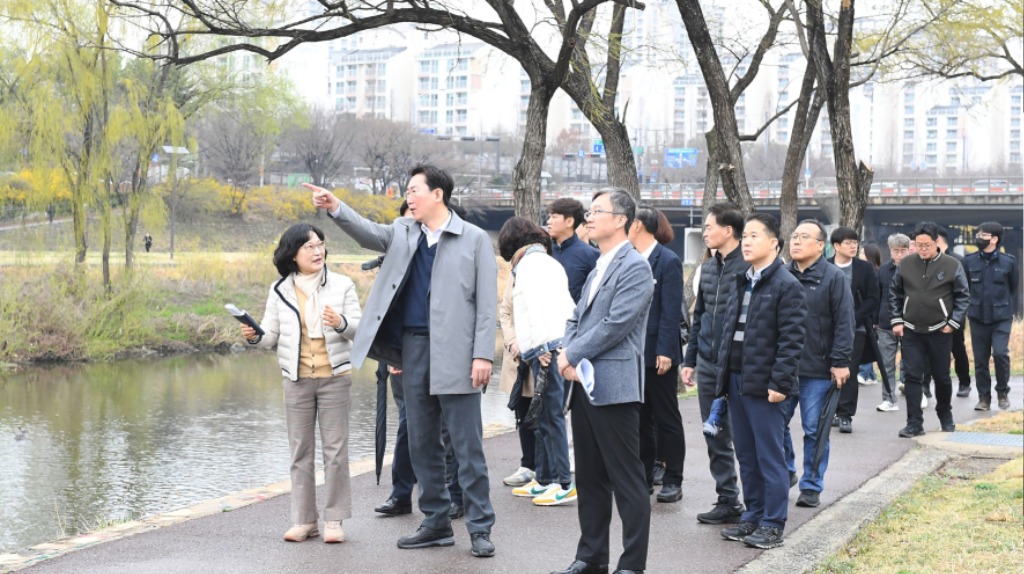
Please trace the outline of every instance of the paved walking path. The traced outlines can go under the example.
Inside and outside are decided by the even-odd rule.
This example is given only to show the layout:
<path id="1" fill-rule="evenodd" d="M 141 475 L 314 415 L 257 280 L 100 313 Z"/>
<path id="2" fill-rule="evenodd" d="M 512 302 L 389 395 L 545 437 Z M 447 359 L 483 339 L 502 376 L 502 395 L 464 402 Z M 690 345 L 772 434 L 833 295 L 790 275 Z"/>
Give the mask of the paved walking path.
<path id="1" fill-rule="evenodd" d="M 468 536 L 462 520 L 455 522 L 456 544 L 453 548 L 398 550 L 395 544 L 398 537 L 414 532 L 421 518 L 418 513 L 396 518 L 382 518 L 371 510 L 389 496 L 388 472 L 378 487 L 371 472 L 353 478 L 353 518 L 344 522 L 347 541 L 339 545 L 324 545 L 319 539 L 299 544 L 282 542 L 281 536 L 288 526 L 289 496 L 280 496 L 236 510 L 216 514 L 95 545 L 32 566 L 26 570 L 34 574 L 53 573 L 273 573 L 298 572 L 363 573 L 545 573 L 565 567 L 573 559 L 578 532 L 575 504 L 537 509 L 526 499 L 514 498 L 499 479 L 518 466 L 518 441 L 513 432 L 485 441 L 485 449 L 491 476 L 491 497 L 498 518 L 492 535 L 498 554 L 489 560 L 470 557 Z M 719 527 L 697 524 L 695 514 L 709 509 L 716 499 L 708 470 L 706 450 L 701 434 L 697 400 L 680 401 L 688 445 L 684 476 L 684 500 L 674 504 L 653 503 L 648 573 L 730 573 L 746 565 L 748 570 L 757 571 L 762 552 L 719 538 Z M 874 408 L 880 400 L 879 386 L 861 387 L 859 409 L 852 434 L 834 433 L 830 465 L 819 509 L 795 508 L 796 490 L 792 492 L 787 536 L 792 538 L 794 551 L 799 540 L 809 535 L 799 527 L 822 513 L 826 513 L 810 528 L 821 533 L 822 520 L 856 522 L 859 505 L 850 503 L 870 492 L 879 481 L 868 482 L 913 450 L 919 456 L 918 441 L 898 438 L 896 433 L 905 423 L 905 406 L 897 413 L 879 413 Z M 958 423 L 993 414 L 972 411 L 977 395 L 967 399 L 953 397 L 954 415 Z M 926 440 L 942 440 L 932 402 L 926 414 Z M 1022 408 L 1022 379 L 1014 376 L 1011 395 L 1014 410 Z M 613 564 L 621 549 L 620 522 L 613 518 L 612 550 Z M 887 471 L 897 476 L 903 463 Z M 792 429 L 801 428 L 795 419 Z"/>

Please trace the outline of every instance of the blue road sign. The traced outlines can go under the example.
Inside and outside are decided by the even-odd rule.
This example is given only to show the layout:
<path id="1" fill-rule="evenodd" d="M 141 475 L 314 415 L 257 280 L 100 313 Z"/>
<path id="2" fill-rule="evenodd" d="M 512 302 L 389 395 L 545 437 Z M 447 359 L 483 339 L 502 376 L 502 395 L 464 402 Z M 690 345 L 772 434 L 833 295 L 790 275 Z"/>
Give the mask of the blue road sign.
<path id="1" fill-rule="evenodd" d="M 665 150 L 665 167 L 678 169 L 687 166 L 695 166 L 697 163 L 699 149 L 695 148 L 669 148 Z"/>
<path id="2" fill-rule="evenodd" d="M 597 144 L 599 143 L 595 143 L 592 147 L 592 153 L 600 154 L 604 154 L 605 152 L 604 146 L 603 143 Z"/>
<path id="3" fill-rule="evenodd" d="M 582 159 L 583 158 L 585 157 L 586 153 L 584 150 L 579 150 L 578 155 L 578 157 Z"/>
<path id="4" fill-rule="evenodd" d="M 694 205 L 694 200 L 691 198 L 682 198 L 681 201 L 681 206 L 685 207 L 689 207 Z"/>

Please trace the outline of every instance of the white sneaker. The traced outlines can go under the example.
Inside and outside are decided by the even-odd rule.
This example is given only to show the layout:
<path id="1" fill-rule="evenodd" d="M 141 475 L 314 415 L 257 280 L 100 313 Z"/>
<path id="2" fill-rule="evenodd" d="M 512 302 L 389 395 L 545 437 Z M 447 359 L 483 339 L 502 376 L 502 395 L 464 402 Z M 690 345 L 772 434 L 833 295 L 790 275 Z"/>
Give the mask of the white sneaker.
<path id="1" fill-rule="evenodd" d="M 866 386 L 870 384 L 866 378 L 859 374 L 858 373 L 857 378 L 859 385 L 864 386 Z"/>
<path id="2" fill-rule="evenodd" d="M 896 404 L 887 400 L 885 400 L 876 407 L 878 411 L 884 412 L 888 412 L 899 411 L 899 406 Z"/>
<path id="3" fill-rule="evenodd" d="M 921 409 L 925 409 L 928 407 L 929 401 L 927 396 L 923 395 L 922 394 L 921 403 Z"/>
<path id="4" fill-rule="evenodd" d="M 533 470 L 523 467 L 519 467 L 516 471 L 502 480 L 504 485 L 514 487 L 522 486 L 533 480 L 535 476 L 535 472 Z"/>

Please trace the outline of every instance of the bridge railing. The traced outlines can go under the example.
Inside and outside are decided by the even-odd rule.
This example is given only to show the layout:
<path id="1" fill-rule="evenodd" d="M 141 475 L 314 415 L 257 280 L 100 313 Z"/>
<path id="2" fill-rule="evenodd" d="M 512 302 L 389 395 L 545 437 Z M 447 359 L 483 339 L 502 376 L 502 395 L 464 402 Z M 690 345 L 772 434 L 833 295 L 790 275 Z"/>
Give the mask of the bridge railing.
<path id="1" fill-rule="evenodd" d="M 1007 178 L 994 178 L 982 180 L 937 180 L 927 181 L 913 180 L 898 182 L 876 182 L 872 186 L 868 197 L 920 197 L 969 195 L 982 196 L 1024 195 L 1024 184 L 1018 176 L 1017 181 L 1012 181 Z M 703 188 L 690 184 L 640 184 L 640 200 L 657 201 L 677 201 L 683 205 L 702 205 L 704 195 Z M 542 192 L 542 199 L 545 203 L 561 197 L 572 197 L 582 201 L 589 200 L 595 191 L 603 187 L 587 184 L 568 184 L 547 189 Z M 513 202 L 512 188 L 503 187 L 469 191 L 457 194 L 463 198 L 490 203 Z M 750 182 L 751 196 L 755 199 L 778 199 L 781 194 L 781 185 L 777 182 Z M 802 186 L 798 193 L 802 197 L 837 195 L 838 191 L 834 183 L 826 181 L 816 182 L 812 180 L 810 186 Z M 720 199 L 725 197 L 724 191 L 719 187 L 717 195 Z"/>

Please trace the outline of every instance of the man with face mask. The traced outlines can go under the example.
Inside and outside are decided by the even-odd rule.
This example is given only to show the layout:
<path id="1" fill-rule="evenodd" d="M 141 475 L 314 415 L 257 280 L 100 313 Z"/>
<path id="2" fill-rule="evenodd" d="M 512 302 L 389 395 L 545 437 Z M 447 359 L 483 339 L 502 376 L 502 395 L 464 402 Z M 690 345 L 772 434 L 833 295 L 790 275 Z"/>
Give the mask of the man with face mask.
<path id="1" fill-rule="evenodd" d="M 990 356 L 994 358 L 996 375 L 996 390 L 1000 409 L 1008 409 L 1010 405 L 1008 397 L 1009 389 L 1010 362 L 1008 346 L 1017 295 L 1019 272 L 1016 259 L 1012 256 L 999 251 L 1004 227 L 996 222 L 985 222 L 978 226 L 974 241 L 978 251 L 965 257 L 964 265 L 970 287 L 970 303 L 967 314 L 971 327 L 971 335 L 975 366 L 976 383 L 979 397 L 975 410 L 989 410 L 991 405 L 991 377 L 989 367 Z"/>

